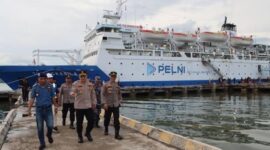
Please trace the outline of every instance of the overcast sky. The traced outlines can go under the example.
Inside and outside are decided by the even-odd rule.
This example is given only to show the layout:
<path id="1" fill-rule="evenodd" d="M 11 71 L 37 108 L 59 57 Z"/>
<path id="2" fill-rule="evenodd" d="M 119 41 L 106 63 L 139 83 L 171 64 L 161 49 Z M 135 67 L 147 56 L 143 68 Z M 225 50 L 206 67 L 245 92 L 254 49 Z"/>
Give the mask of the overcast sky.
<path id="1" fill-rule="evenodd" d="M 37 49 L 83 49 L 83 37 L 85 34 L 85 28 L 86 24 L 91 27 L 95 26 L 97 21 L 101 21 L 103 10 L 115 9 L 115 0 L 0 0 L 0 65 L 15 64 L 26 65 L 32 63 L 32 50 Z M 224 20 L 224 16 L 228 16 L 228 21 L 238 25 L 238 35 L 254 35 L 256 42 L 265 43 L 270 44 L 270 22 L 269 18 L 270 10 L 269 8 L 270 4 L 270 0 L 128 0 L 123 9 L 122 23 L 129 24 L 143 25 L 149 28 L 155 27 L 159 27 L 163 28 L 170 27 L 180 32 L 192 32 L 199 27 L 203 30 L 208 31 L 218 31 Z M 55 59 L 50 62 L 57 63 L 64 63 L 61 61 L 56 62 Z M 45 64 L 50 64 L 47 58 L 47 61 L 43 60 Z"/>

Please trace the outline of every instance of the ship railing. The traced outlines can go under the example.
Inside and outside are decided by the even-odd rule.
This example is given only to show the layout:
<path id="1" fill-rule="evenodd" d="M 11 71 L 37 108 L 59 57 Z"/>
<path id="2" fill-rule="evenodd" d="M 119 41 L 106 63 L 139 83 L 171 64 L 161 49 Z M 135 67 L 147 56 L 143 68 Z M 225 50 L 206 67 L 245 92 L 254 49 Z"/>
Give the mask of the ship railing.
<path id="1" fill-rule="evenodd" d="M 270 59 L 270 55 L 266 56 L 248 55 L 244 55 L 238 54 L 239 55 L 224 53 L 220 53 L 200 52 L 195 52 L 175 51 L 167 51 L 161 50 L 143 49 L 107 49 L 108 53 L 109 53 L 113 55 L 123 55 L 128 56 L 126 55 L 133 56 L 146 56 L 165 57 L 176 57 L 195 58 L 202 58 L 202 57 L 214 59 L 227 59 L 225 60 L 231 59 L 250 60 L 268 60 Z"/>
<path id="2" fill-rule="evenodd" d="M 253 55 L 237 55 L 238 59 L 243 60 L 258 60 L 262 61 L 269 60 L 270 58 L 270 57 L 266 55 L 267 56 Z"/>
<path id="3" fill-rule="evenodd" d="M 143 49 L 145 50 L 137 49 L 107 49 L 108 53 L 115 55 L 129 55 L 146 56 L 157 56 L 174 57 L 180 57 L 182 56 L 180 52 L 181 51 L 169 51 L 159 50 Z"/>

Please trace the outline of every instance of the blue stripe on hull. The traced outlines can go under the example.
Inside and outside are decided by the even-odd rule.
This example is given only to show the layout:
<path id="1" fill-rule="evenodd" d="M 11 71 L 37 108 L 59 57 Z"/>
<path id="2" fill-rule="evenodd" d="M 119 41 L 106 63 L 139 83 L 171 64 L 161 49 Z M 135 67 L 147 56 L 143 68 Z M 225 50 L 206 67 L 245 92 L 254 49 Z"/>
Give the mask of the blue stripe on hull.
<path id="1" fill-rule="evenodd" d="M 14 90 L 18 88 L 19 83 L 19 79 L 23 78 L 27 78 L 28 81 L 31 86 L 36 82 L 37 78 L 37 73 L 44 72 L 49 72 L 53 74 L 57 81 L 58 86 L 59 85 L 63 83 L 66 75 L 68 74 L 66 73 L 72 74 L 73 80 L 77 80 L 78 78 L 78 74 L 80 70 L 84 70 L 88 71 L 88 75 L 89 79 L 94 79 L 95 76 L 100 76 L 102 80 L 106 80 L 106 82 L 109 78 L 99 67 L 95 66 L 0 66 L 0 78 L 6 83 Z"/>

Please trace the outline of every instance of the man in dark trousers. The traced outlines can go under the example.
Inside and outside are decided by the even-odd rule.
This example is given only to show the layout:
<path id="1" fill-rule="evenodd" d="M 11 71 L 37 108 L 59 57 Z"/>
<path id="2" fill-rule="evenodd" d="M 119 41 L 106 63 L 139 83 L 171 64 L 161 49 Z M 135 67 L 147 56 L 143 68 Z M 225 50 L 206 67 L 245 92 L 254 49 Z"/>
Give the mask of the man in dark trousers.
<path id="1" fill-rule="evenodd" d="M 29 84 L 26 78 L 24 78 L 20 81 L 20 85 L 19 86 L 22 90 L 22 97 L 24 102 L 27 102 L 28 100 L 29 88 Z"/>
<path id="2" fill-rule="evenodd" d="M 66 117 L 69 110 L 70 120 L 70 129 L 75 129 L 74 124 L 75 116 L 74 101 L 74 97 L 70 95 L 72 87 L 72 77 L 69 75 L 67 75 L 65 79 L 65 83 L 62 84 L 59 91 L 59 106 L 63 105 L 62 110 L 62 125 L 65 126 L 66 124 Z"/>
<path id="3" fill-rule="evenodd" d="M 85 71 L 81 71 L 79 75 L 79 80 L 74 82 L 72 86 L 72 91 L 70 95 L 75 96 L 74 107 L 76 111 L 76 120 L 77 122 L 76 126 L 78 137 L 78 143 L 83 143 L 83 135 L 82 137 L 83 123 L 84 117 L 86 117 L 87 121 L 87 125 L 85 135 L 87 137 L 88 141 L 92 142 L 93 140 L 91 134 L 92 128 L 93 130 L 94 118 L 94 110 L 96 106 L 96 96 L 93 83 L 92 85 L 87 78 L 87 72 Z"/>
<path id="4" fill-rule="evenodd" d="M 122 140 L 123 138 L 123 137 L 119 135 L 120 128 L 119 115 L 119 107 L 121 106 L 122 98 L 120 87 L 116 81 L 117 74 L 115 71 L 111 71 L 109 75 L 110 75 L 110 79 L 107 83 L 103 85 L 101 95 L 102 103 L 104 106 L 105 114 L 105 118 L 104 122 L 105 130 L 104 134 L 107 135 L 109 134 L 108 127 L 110 122 L 111 116 L 113 113 L 114 119 L 115 135 L 115 139 Z"/>
<path id="5" fill-rule="evenodd" d="M 53 119 L 52 106 L 53 102 L 56 106 L 56 104 L 54 100 L 55 93 L 53 89 L 53 86 L 46 81 L 47 76 L 45 75 L 47 74 L 40 73 L 38 79 L 38 83 L 37 83 L 33 86 L 31 94 L 31 98 L 29 102 L 29 116 L 31 116 L 31 109 L 33 105 L 33 104 L 35 100 L 36 112 L 36 120 L 37 126 L 38 136 L 40 143 L 40 147 L 38 149 L 43 150 L 46 146 L 44 138 L 44 120 L 47 126 L 47 136 L 49 143 L 53 143 L 52 133 L 53 127 Z"/>
<path id="6" fill-rule="evenodd" d="M 97 76 L 95 77 L 94 86 L 96 95 L 97 103 L 95 113 L 95 126 L 98 128 L 100 128 L 99 124 L 101 109 L 101 92 L 102 84 L 101 80 L 99 76 Z"/>

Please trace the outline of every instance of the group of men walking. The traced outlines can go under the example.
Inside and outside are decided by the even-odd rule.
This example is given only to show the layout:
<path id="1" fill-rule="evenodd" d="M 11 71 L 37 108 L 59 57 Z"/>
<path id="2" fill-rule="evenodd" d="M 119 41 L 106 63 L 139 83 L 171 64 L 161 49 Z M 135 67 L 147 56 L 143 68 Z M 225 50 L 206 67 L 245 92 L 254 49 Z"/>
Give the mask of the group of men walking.
<path id="1" fill-rule="evenodd" d="M 124 138 L 119 133 L 120 129 L 119 116 L 119 107 L 121 106 L 122 98 L 120 88 L 116 81 L 117 73 L 113 71 L 109 73 L 110 80 L 103 85 L 100 77 L 96 76 L 94 83 L 90 82 L 86 71 L 81 71 L 79 74 L 79 80 L 73 82 L 71 76 L 67 75 L 65 78 L 65 82 L 58 89 L 51 74 L 39 73 L 38 82 L 32 87 L 31 96 L 29 103 L 29 114 L 31 117 L 31 109 L 35 101 L 36 111 L 36 119 L 38 136 L 40 143 L 39 149 L 44 149 L 46 146 L 44 136 L 44 122 L 46 123 L 47 129 L 47 134 L 46 134 L 49 143 L 53 143 L 54 141 L 52 137 L 53 130 L 59 132 L 57 126 L 57 116 L 58 108 L 62 105 L 62 125 L 65 126 L 66 124 L 67 113 L 69 112 L 70 116 L 70 120 L 69 129 L 76 129 L 78 138 L 78 143 L 83 143 L 83 121 L 85 116 L 87 124 L 84 134 L 88 141 L 93 141 L 91 132 L 95 125 L 95 127 L 99 128 L 99 117 L 102 107 L 105 111 L 104 124 L 104 135 L 108 135 L 109 131 L 108 128 L 112 113 L 114 117 L 115 139 L 120 140 Z M 76 119 L 76 127 L 73 125 Z"/>

